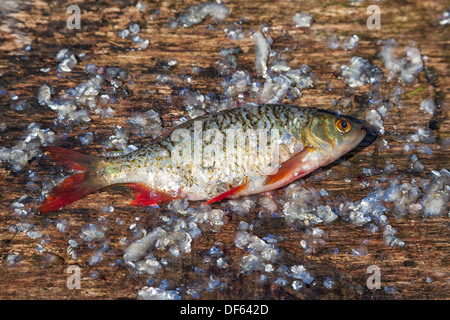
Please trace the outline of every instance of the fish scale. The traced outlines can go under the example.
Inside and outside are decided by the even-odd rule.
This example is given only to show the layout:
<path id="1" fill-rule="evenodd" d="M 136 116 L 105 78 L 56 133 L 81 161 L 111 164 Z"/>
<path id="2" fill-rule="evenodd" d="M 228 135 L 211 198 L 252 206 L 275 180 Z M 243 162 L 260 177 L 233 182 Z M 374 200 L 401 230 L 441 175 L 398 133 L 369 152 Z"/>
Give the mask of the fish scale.
<path id="1" fill-rule="evenodd" d="M 105 166 L 110 167 L 109 171 L 116 171 L 114 178 L 109 180 L 109 184 L 138 182 L 145 183 L 153 189 L 175 195 L 181 191 L 191 199 L 198 198 L 202 199 L 210 197 L 216 193 L 217 185 L 226 185 L 226 188 L 232 188 L 244 182 L 251 173 L 263 171 L 260 166 L 256 167 L 252 164 L 242 163 L 237 163 L 235 168 L 219 166 L 203 168 L 201 166 L 197 168 L 195 177 L 193 176 L 192 163 L 185 163 L 185 170 L 181 170 L 170 159 L 170 154 L 176 144 L 172 143 L 172 135 L 168 134 L 162 140 L 158 140 L 135 152 L 114 159 Z M 241 129 L 245 131 L 260 126 L 269 130 L 276 128 L 280 130 L 280 136 L 289 132 L 296 132 L 292 125 L 305 122 L 318 111 L 314 109 L 306 109 L 285 105 L 266 105 L 262 106 L 253 105 L 249 106 L 207 115 L 189 122 L 183 129 L 188 130 L 190 136 L 194 136 L 194 127 L 195 121 L 202 121 L 202 132 L 211 129 L 218 129 L 224 136 L 228 129 Z M 302 144 L 304 140 L 301 135 L 292 135 L 291 139 L 284 143 L 287 147 Z M 136 159 L 146 158 L 146 163 L 155 164 L 137 168 Z M 155 157 L 155 149 L 167 151 L 169 156 L 162 158 Z M 293 155 L 288 152 L 279 160 L 281 164 Z M 246 155 L 248 150 L 243 150 L 236 146 L 236 151 Z M 259 163 L 265 163 L 265 159 L 257 159 Z M 194 151 L 192 147 L 190 160 L 192 160 Z M 202 154 L 207 145 L 203 143 Z M 124 163 L 132 165 L 123 166 Z"/>

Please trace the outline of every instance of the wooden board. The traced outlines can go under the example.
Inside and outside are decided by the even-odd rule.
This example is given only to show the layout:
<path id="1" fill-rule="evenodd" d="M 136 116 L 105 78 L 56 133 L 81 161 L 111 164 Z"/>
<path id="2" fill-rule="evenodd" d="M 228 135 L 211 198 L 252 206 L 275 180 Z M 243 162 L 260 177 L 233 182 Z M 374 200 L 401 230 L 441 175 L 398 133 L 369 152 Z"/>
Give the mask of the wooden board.
<path id="1" fill-rule="evenodd" d="M 361 200 L 368 192 L 356 179 L 364 168 L 381 169 L 388 163 L 394 163 L 399 170 L 389 178 L 396 178 L 400 172 L 406 180 L 425 177 L 433 170 L 448 169 L 450 123 L 448 118 L 449 64 L 449 46 L 448 27 L 438 26 L 438 15 L 447 9 L 442 1 L 389 1 L 375 2 L 381 9 L 381 29 L 371 30 L 366 27 L 368 2 L 352 4 L 348 1 L 223 1 L 232 12 L 223 22 L 215 23 L 210 19 L 189 28 L 167 28 L 167 22 L 185 11 L 193 1 L 148 1 L 146 10 L 140 12 L 133 1 L 22 1 L 0 3 L 0 90 L 7 91 L 0 95 L 0 121 L 8 126 L 0 136 L 0 146 L 11 147 L 20 140 L 31 121 L 55 130 L 60 145 L 92 154 L 102 151 L 100 143 L 113 134 L 115 125 L 127 126 L 131 112 L 152 109 L 160 113 L 167 130 L 182 116 L 188 117 L 178 92 L 187 85 L 180 80 L 187 76 L 191 77 L 190 88 L 203 94 L 224 92 L 220 84 L 223 78 L 217 70 L 220 50 L 239 47 L 241 51 L 237 56 L 238 70 L 245 70 L 255 76 L 253 40 L 248 35 L 266 25 L 275 51 L 286 50 L 291 66 L 309 65 L 319 78 L 314 88 L 303 91 L 295 104 L 333 110 L 333 99 L 349 98 L 353 104 L 345 110 L 351 115 L 362 118 L 366 111 L 360 101 L 369 88 L 348 89 L 338 75 L 339 66 L 347 64 L 352 56 L 367 58 L 384 68 L 377 54 L 381 47 L 378 41 L 394 38 L 404 47 L 413 40 L 427 58 L 426 66 L 432 68 L 439 77 L 428 82 L 423 71 L 414 85 L 402 86 L 405 91 L 402 108 L 395 107 L 385 121 L 386 134 L 382 138 L 388 142 L 390 149 L 381 148 L 381 139 L 348 157 L 351 166 L 334 164 L 311 175 L 307 180 L 308 186 L 327 190 L 332 197 L 341 195 L 352 201 Z M 385 246 L 381 231 L 373 234 L 339 219 L 329 226 L 318 226 L 328 234 L 328 241 L 306 256 L 299 244 L 304 235 L 279 218 L 259 218 L 255 209 L 244 217 L 230 211 L 219 232 L 205 231 L 192 244 L 192 251 L 174 259 L 166 252 L 158 252 L 158 258 L 166 257 L 170 262 L 157 279 L 169 279 L 172 284 L 191 283 L 208 275 L 196 274 L 195 267 L 203 264 L 205 269 L 218 274 L 227 287 L 200 294 L 203 299 L 449 299 L 449 217 L 425 218 L 409 215 L 400 219 L 388 218 L 405 245 L 402 249 Z M 138 217 L 141 226 L 149 231 L 166 209 L 164 205 L 160 210 L 130 207 L 131 194 L 126 187 L 110 187 L 88 196 L 59 212 L 47 216 L 22 219 L 13 213 L 10 205 L 23 195 L 30 170 L 43 174 L 50 169 L 31 162 L 29 167 L 13 173 L 6 164 L 0 167 L 0 299 L 134 299 L 138 290 L 146 285 L 145 277 L 132 275 L 121 259 L 126 246 L 121 244 L 121 238 L 131 239 L 128 227 Z M 37 103 L 36 92 L 46 82 L 58 92 L 69 89 L 87 79 L 82 67 L 88 63 L 103 66 L 116 66 L 127 70 L 133 82 L 128 88 L 130 94 L 116 103 L 114 118 L 103 118 L 93 114 L 87 130 L 77 125 L 63 142 L 61 128 L 54 124 L 55 112 Z M 239 262 L 245 252 L 234 245 L 238 222 L 260 221 L 252 232 L 261 237 L 271 234 L 282 235 L 285 239 L 277 244 L 283 252 L 281 265 L 303 264 L 316 280 L 297 292 L 290 286 L 275 285 L 274 279 L 262 285 L 258 281 L 260 273 L 243 274 L 239 270 Z M 107 217 L 111 222 L 104 234 L 110 245 L 100 263 L 90 266 L 89 261 L 93 251 L 86 242 L 80 244 L 77 261 L 67 252 L 69 239 L 78 239 L 81 228 L 105 215 L 99 208 L 112 204 L 116 210 Z M 428 145 L 433 154 L 419 156 L 426 168 L 421 174 L 409 171 L 411 153 L 405 153 L 403 137 L 429 125 L 430 121 L 434 122 L 436 142 Z M 64 77 L 58 77 L 56 54 L 66 46 L 76 53 L 85 52 L 89 58 Z M 204 255 L 218 240 L 230 261 L 228 269 L 220 270 L 204 262 Z M 120 39 L 116 32 L 127 28 L 132 21 L 141 26 L 140 36 L 151 41 L 149 47 L 140 51 L 130 38 Z M 328 49 L 327 38 L 336 34 L 346 38 L 356 33 L 360 40 L 356 50 Z M 369 265 L 380 266 L 382 286 L 396 286 L 397 293 L 368 289 L 366 285 Z M 10 228 L 21 222 L 32 223 L 50 237 L 33 239 Z M 71 3 L 81 7 L 81 30 L 66 28 L 67 8 Z M 66 269 L 71 265 L 81 266 L 81 289 L 68 290 Z M 298 11 L 311 12 L 315 21 L 311 28 L 296 28 L 291 18 Z M 230 40 L 223 30 L 227 25 L 240 21 L 247 36 L 241 40 Z M 433 117 L 419 109 L 419 102 L 431 96 L 440 107 Z M 9 108 L 13 95 L 30 102 L 29 110 L 22 112 Z M 78 136 L 89 131 L 96 132 L 95 142 L 85 148 L 79 143 Z M 367 255 L 356 257 L 350 253 L 366 239 Z M 68 229 L 64 234 L 54 226 L 59 219 L 68 219 Z M 9 267 L 6 261 L 9 254 L 19 254 L 22 260 Z M 161 85 L 156 78 L 159 73 L 169 75 L 173 81 Z M 382 86 L 387 96 L 392 95 L 395 84 L 395 80 Z M 333 276 L 335 284 L 330 290 L 322 285 L 327 276 Z M 176 58 L 176 66 L 167 71 L 163 63 Z M 375 175 L 363 178 L 372 185 L 379 178 Z M 130 143 L 141 143 L 139 137 L 131 136 Z M 328 254 L 335 248 L 339 248 L 339 255 Z M 327 169 L 332 169 L 332 175 L 324 175 Z M 343 182 L 349 176 L 353 183 Z M 52 68 L 44 73 L 41 68 Z"/>

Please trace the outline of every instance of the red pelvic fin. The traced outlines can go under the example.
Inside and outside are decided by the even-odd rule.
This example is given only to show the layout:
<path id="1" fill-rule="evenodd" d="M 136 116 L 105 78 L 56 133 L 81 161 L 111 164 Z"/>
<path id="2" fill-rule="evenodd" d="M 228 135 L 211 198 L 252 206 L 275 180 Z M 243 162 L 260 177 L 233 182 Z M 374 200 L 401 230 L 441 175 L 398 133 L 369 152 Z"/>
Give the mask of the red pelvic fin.
<path id="1" fill-rule="evenodd" d="M 238 195 L 239 193 L 243 191 L 248 187 L 248 183 L 245 183 L 237 187 L 231 189 L 217 196 L 203 204 L 205 205 L 221 201 L 231 197 L 234 196 Z"/>
<path id="2" fill-rule="evenodd" d="M 131 203 L 131 205 L 136 206 L 152 206 L 156 205 L 161 202 L 164 202 L 176 199 L 179 197 L 175 197 L 163 192 L 150 189 L 147 185 L 140 183 L 131 183 L 127 185 L 132 189 L 135 199 Z"/>
<path id="3" fill-rule="evenodd" d="M 107 185 L 97 179 L 96 172 L 97 165 L 101 160 L 101 158 L 84 154 L 67 149 L 58 147 L 44 147 L 43 150 L 53 158 L 58 163 L 66 167 L 75 170 L 82 171 L 84 172 L 76 173 L 69 177 L 53 189 L 48 197 L 44 200 L 39 209 L 39 212 L 43 214 L 51 212 L 59 209 Z"/>
<path id="4" fill-rule="evenodd" d="M 310 172 L 306 170 L 302 170 L 303 162 L 304 157 L 311 152 L 312 148 L 307 147 L 294 156 L 283 163 L 275 174 L 269 175 L 263 185 L 273 185 L 280 184 L 280 186 L 284 185 L 293 181 L 309 173 Z"/>

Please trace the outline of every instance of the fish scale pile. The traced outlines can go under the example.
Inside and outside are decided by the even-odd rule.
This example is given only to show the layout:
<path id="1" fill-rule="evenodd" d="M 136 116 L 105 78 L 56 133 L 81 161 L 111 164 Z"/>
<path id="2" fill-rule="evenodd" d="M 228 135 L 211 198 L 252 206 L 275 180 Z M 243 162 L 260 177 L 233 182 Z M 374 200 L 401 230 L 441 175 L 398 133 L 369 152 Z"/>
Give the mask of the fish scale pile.
<path id="1" fill-rule="evenodd" d="M 425 124 L 416 124 L 416 132 L 404 137 L 406 153 L 410 153 L 412 173 L 427 172 L 427 178 L 407 178 L 400 174 L 393 178 L 399 170 L 392 161 L 377 172 L 378 181 L 367 183 L 364 179 L 355 186 L 355 177 L 346 177 L 343 183 L 366 190 L 366 196 L 356 201 L 351 201 L 326 190 L 308 186 L 308 179 L 325 179 L 333 174 L 333 169 L 322 171 L 315 177 L 297 181 L 284 188 L 280 198 L 267 194 L 226 201 L 217 206 L 192 206 L 188 201 L 180 199 L 171 201 L 162 212 L 155 208 L 145 209 L 129 223 L 115 216 L 112 203 L 104 203 L 100 210 L 102 216 L 95 222 L 86 217 L 86 224 L 74 233 L 68 219 L 56 219 L 53 225 L 66 236 L 66 253 L 72 260 L 78 260 L 81 244 L 87 244 L 91 254 L 86 263 L 94 268 L 108 261 L 110 267 L 125 265 L 130 271 L 147 277 L 147 281 L 137 293 L 140 299 L 167 299 L 200 298 L 208 293 L 228 288 L 236 270 L 230 268 L 237 263 L 239 272 L 248 275 L 256 274 L 260 285 L 271 283 L 298 292 L 315 283 L 330 290 L 336 285 L 337 275 L 330 275 L 324 278 L 316 277 L 305 263 L 304 256 L 292 257 L 288 261 L 298 261 L 288 264 L 283 262 L 287 254 L 280 245 L 284 240 L 283 234 L 259 234 L 258 228 L 263 218 L 279 219 L 296 230 L 301 226 L 302 238 L 297 245 L 305 255 L 314 254 L 314 249 L 327 244 L 327 233 L 320 227 L 332 225 L 338 220 L 360 227 L 362 234 L 381 234 L 387 246 L 400 248 L 407 245 L 398 235 L 392 224 L 396 219 L 415 217 L 448 217 L 450 171 L 425 167 L 420 160 L 422 154 L 432 154 L 427 145 L 435 141 L 433 133 Z M 126 127 L 116 126 L 107 138 L 88 130 L 92 117 L 113 118 L 122 101 L 126 101 L 133 78 L 126 70 L 113 66 L 105 67 L 92 64 L 86 54 L 63 47 L 56 56 L 57 64 L 40 70 L 45 73 L 57 72 L 63 80 L 73 70 L 83 68 L 87 79 L 69 90 L 56 93 L 55 84 L 42 84 L 36 97 L 44 112 L 55 115 L 52 128 L 42 128 L 41 124 L 31 122 L 20 140 L 9 147 L 0 147 L 0 158 L 4 166 L 16 172 L 23 172 L 30 160 L 41 156 L 40 146 L 60 144 L 71 134 L 78 134 L 79 143 L 85 147 L 95 142 L 103 145 L 103 154 L 131 152 L 139 148 L 129 143 L 131 137 L 158 137 L 163 131 L 160 115 L 153 110 L 129 113 Z M 273 40 L 266 34 L 268 26 L 259 31 L 247 30 L 238 22 L 230 23 L 223 21 L 231 14 L 226 5 L 218 3 L 204 3 L 190 6 L 184 14 L 167 22 L 167 28 L 189 28 L 212 16 L 214 23 L 212 29 L 226 33 L 234 46 L 220 50 L 220 57 L 215 66 L 222 80 L 220 86 L 221 94 L 201 92 L 192 87 L 190 76 L 155 75 L 159 86 L 175 79 L 185 86 L 178 94 L 190 119 L 211 112 L 234 108 L 253 101 L 265 103 L 293 102 L 313 87 L 318 77 L 308 65 L 291 66 L 285 55 L 272 49 Z M 380 45 L 378 56 L 388 73 L 384 75 L 381 68 L 366 57 L 353 56 L 347 65 L 340 66 L 339 79 L 355 90 L 367 90 L 368 104 L 364 120 L 379 134 L 385 151 L 393 141 L 386 134 L 385 124 L 394 105 L 402 107 L 401 95 L 407 84 L 414 82 L 424 67 L 424 58 L 416 47 L 408 46 L 401 50 L 393 38 Z M 56 257 L 46 249 L 52 241 L 45 226 L 33 223 L 33 204 L 39 203 L 50 190 L 65 178 L 64 173 L 57 173 L 50 179 L 30 171 L 23 195 L 11 204 L 11 213 L 17 220 L 8 230 L 12 233 L 25 234 L 36 243 L 36 249 L 43 257 L 43 264 L 50 264 Z M 163 277 L 171 267 L 171 261 L 196 253 L 203 262 L 193 267 L 196 275 L 195 280 L 178 282 Z M 234 231 L 234 243 L 228 245 L 218 240 L 207 250 L 196 249 L 195 242 L 204 234 L 220 234 L 228 215 L 236 215 L 239 221 Z M 127 29 L 117 32 L 117 37 L 130 43 L 130 53 L 148 48 L 149 40 L 140 36 L 141 25 L 131 22 Z M 239 62 L 239 41 L 250 38 L 254 42 L 254 70 L 241 69 Z M 357 47 L 359 37 L 355 34 L 340 44 L 341 35 L 330 35 L 325 45 L 334 50 L 342 49 L 350 52 Z M 128 231 L 119 241 L 124 254 L 113 260 L 105 257 L 117 256 L 107 235 L 113 224 Z M 314 25 L 313 15 L 299 11 L 291 19 L 296 28 L 309 28 Z M 0 95 L 9 94 L 11 98 L 10 108 L 19 113 L 31 110 L 26 100 L 0 89 Z M 357 258 L 367 255 L 368 239 L 348 252 L 340 252 L 339 248 L 332 249 L 329 255 L 346 254 Z M 431 98 L 423 101 L 417 109 L 433 115 L 439 107 Z M 21 253 L 11 251 L 4 260 L 7 266 L 18 266 L 24 258 Z M 382 95 L 378 89 L 381 83 L 397 81 L 389 96 Z M 158 216 L 154 225 L 143 224 L 142 217 L 149 214 Z M 232 256 L 226 253 L 232 245 L 243 255 Z M 138 2 L 135 8 L 145 13 L 148 6 Z M 371 176 L 373 168 L 364 168 L 361 176 Z M 168 70 L 177 64 L 175 57 L 166 64 Z M 0 122 L 0 132 L 8 131 L 7 122 Z M 395 286 L 386 286 L 385 293 L 396 292 Z M 152 11 L 151 19 L 157 19 L 159 13 Z M 90 276 L 95 280 L 99 273 L 95 271 Z M 258 217 L 250 213 L 259 211 Z"/>

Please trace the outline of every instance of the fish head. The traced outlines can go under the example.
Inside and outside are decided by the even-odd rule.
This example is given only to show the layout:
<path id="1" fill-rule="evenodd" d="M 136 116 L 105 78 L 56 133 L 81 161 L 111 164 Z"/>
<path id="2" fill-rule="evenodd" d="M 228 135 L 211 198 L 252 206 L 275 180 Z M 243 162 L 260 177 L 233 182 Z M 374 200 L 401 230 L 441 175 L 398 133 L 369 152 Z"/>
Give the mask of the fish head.
<path id="1" fill-rule="evenodd" d="M 321 150 L 329 154 L 332 161 L 333 161 L 351 150 L 361 143 L 367 132 L 363 125 L 356 120 L 351 119 L 348 117 L 338 116 L 333 114 L 329 114 L 325 112 L 321 112 L 312 117 L 306 129 L 306 135 L 307 145 L 309 145 L 316 149 Z"/>

